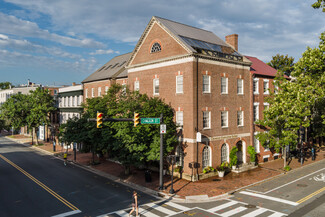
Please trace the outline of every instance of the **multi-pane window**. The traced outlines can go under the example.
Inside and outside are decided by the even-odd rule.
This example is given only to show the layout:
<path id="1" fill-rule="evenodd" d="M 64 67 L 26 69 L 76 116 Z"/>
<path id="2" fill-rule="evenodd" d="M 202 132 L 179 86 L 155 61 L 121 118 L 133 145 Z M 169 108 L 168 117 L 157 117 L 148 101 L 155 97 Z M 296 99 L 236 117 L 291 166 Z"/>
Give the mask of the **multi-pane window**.
<path id="1" fill-rule="evenodd" d="M 210 166 L 210 148 L 207 144 L 203 149 L 202 154 L 202 168 L 204 168 L 208 166 Z"/>
<path id="2" fill-rule="evenodd" d="M 243 126 L 244 125 L 243 116 L 244 116 L 243 111 L 237 111 L 237 126 Z"/>
<path id="3" fill-rule="evenodd" d="M 221 114 L 221 127 L 228 127 L 228 111 L 222 111 Z"/>
<path id="4" fill-rule="evenodd" d="M 227 94 L 228 92 L 228 78 L 224 77 L 222 77 L 221 80 L 221 94 Z"/>
<path id="5" fill-rule="evenodd" d="M 228 160 L 228 151 L 227 144 L 224 143 L 221 148 L 221 162 L 227 162 Z"/>
<path id="6" fill-rule="evenodd" d="M 153 80 L 153 87 L 154 95 L 159 95 L 159 79 L 157 78 Z"/>
<path id="7" fill-rule="evenodd" d="M 210 93 L 210 76 L 208 75 L 203 75 L 203 93 Z"/>
<path id="8" fill-rule="evenodd" d="M 263 80 L 263 90 L 264 94 L 269 94 L 269 80 Z"/>
<path id="9" fill-rule="evenodd" d="M 161 45 L 157 42 L 156 42 L 152 45 L 151 49 L 151 53 L 153 53 L 161 51 Z"/>
<path id="10" fill-rule="evenodd" d="M 258 89 L 259 85 L 259 79 L 257 78 L 258 79 L 254 79 L 253 82 L 253 92 L 254 94 L 258 94 L 259 92 L 259 87 Z"/>
<path id="11" fill-rule="evenodd" d="M 237 79 L 237 94 L 243 94 L 244 93 L 243 86 L 243 79 Z"/>
<path id="12" fill-rule="evenodd" d="M 94 88 L 91 89 L 92 93 L 91 96 L 94 97 Z"/>
<path id="13" fill-rule="evenodd" d="M 108 86 L 105 86 L 105 93 L 106 95 L 109 88 Z"/>
<path id="14" fill-rule="evenodd" d="M 122 84 L 122 93 L 125 94 L 126 94 L 126 84 L 124 84 L 126 83 Z"/>
<path id="15" fill-rule="evenodd" d="M 276 84 L 274 84 L 274 93 L 277 94 L 279 89 L 278 85 Z"/>
<path id="16" fill-rule="evenodd" d="M 88 87 L 85 92 L 85 97 L 88 98 Z"/>
<path id="17" fill-rule="evenodd" d="M 253 112 L 254 122 L 258 120 L 259 120 L 259 105 L 258 104 L 254 104 L 253 108 Z"/>
<path id="18" fill-rule="evenodd" d="M 176 124 L 181 127 L 183 126 L 183 111 L 177 111 L 176 114 Z"/>
<path id="19" fill-rule="evenodd" d="M 210 128 L 210 112 L 208 111 L 204 111 L 203 114 L 203 128 Z"/>
<path id="20" fill-rule="evenodd" d="M 259 141 L 256 136 L 256 133 L 254 136 L 254 146 L 256 153 L 260 153 L 260 148 Z"/>
<path id="21" fill-rule="evenodd" d="M 101 96 L 101 87 L 98 87 L 98 96 Z"/>
<path id="22" fill-rule="evenodd" d="M 135 81 L 134 84 L 134 91 L 139 91 L 139 87 L 140 89 L 139 85 L 139 81 Z"/>
<path id="23" fill-rule="evenodd" d="M 183 75 L 178 75 L 180 76 L 176 76 L 176 93 L 183 93 Z"/>
<path id="24" fill-rule="evenodd" d="M 69 107 L 69 101 L 68 97 L 65 97 L 65 100 L 66 104 L 65 102 L 66 107 Z"/>

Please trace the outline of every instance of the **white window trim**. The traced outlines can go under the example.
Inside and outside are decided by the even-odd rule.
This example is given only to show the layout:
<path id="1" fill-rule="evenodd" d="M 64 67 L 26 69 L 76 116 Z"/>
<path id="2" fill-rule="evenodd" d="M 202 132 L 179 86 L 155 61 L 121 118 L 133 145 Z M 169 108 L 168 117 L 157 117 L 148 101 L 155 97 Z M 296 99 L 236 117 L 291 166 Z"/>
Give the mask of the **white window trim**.
<path id="1" fill-rule="evenodd" d="M 241 112 L 242 114 L 242 122 L 241 120 L 242 124 L 243 125 L 238 125 L 238 124 L 237 122 L 237 127 L 243 127 L 244 125 L 244 111 L 237 111 L 237 116 L 238 116 L 238 112 Z M 238 119 L 238 117 L 236 118 Z"/>
<path id="2" fill-rule="evenodd" d="M 229 119 L 228 115 L 229 117 L 229 112 L 227 111 L 221 111 L 221 121 L 222 119 L 222 113 L 225 112 L 226 112 L 227 116 L 226 117 L 227 121 L 226 119 L 226 126 L 222 126 L 221 124 L 221 128 L 228 128 L 229 126 L 229 122 L 228 117 Z"/>
<path id="3" fill-rule="evenodd" d="M 205 111 L 203 112 L 208 112 L 208 117 L 209 119 L 208 123 L 208 127 L 204 127 L 203 129 L 211 129 L 211 112 L 209 111 Z M 203 115 L 203 117 L 204 117 L 204 116 Z"/>
<path id="4" fill-rule="evenodd" d="M 255 102 L 253 106 L 253 116 L 254 114 L 254 107 L 257 106 L 256 114 L 257 116 L 256 120 L 254 122 L 260 119 L 259 116 L 259 103 L 257 103 Z M 252 117 L 254 118 L 256 117 Z M 253 120 L 254 120 L 255 119 L 253 119 Z"/>
<path id="5" fill-rule="evenodd" d="M 94 88 L 92 88 L 91 91 L 92 91 L 91 96 L 94 97 Z"/>
<path id="6" fill-rule="evenodd" d="M 88 98 L 88 87 L 85 92 L 85 94 L 86 96 L 84 97 Z"/>
<path id="7" fill-rule="evenodd" d="M 179 128 L 183 128 L 184 122 L 184 112 L 182 111 L 176 111 L 176 124 L 177 124 Z M 183 123 L 181 124 L 179 124 L 178 119 L 180 113 L 182 113 L 183 119 Z"/>
<path id="8" fill-rule="evenodd" d="M 183 75 L 180 75 L 176 76 L 176 93 L 179 94 L 183 93 L 184 84 L 183 86 L 184 79 Z M 178 81 L 177 83 L 178 79 L 179 78 L 182 77 L 182 90 L 180 90 L 182 91 L 178 90 Z"/>
<path id="9" fill-rule="evenodd" d="M 240 78 L 241 79 L 237 79 L 237 95 L 244 95 L 244 79 Z M 242 81 L 241 82 L 242 88 L 242 92 L 240 93 L 238 93 L 238 80 Z"/>
<path id="10" fill-rule="evenodd" d="M 203 94 L 204 93 L 211 93 L 211 76 L 209 75 L 203 75 L 203 79 L 202 86 L 203 84 L 202 89 L 203 89 L 204 83 L 204 78 L 205 76 L 208 77 L 208 90 L 204 90 L 206 91 L 203 90 Z"/>
<path id="11" fill-rule="evenodd" d="M 228 78 L 226 77 L 221 77 L 221 94 L 226 94 L 224 95 L 228 94 Z M 225 79 L 226 79 L 226 92 L 222 92 L 222 80 Z"/>
<path id="12" fill-rule="evenodd" d="M 103 95 L 101 93 L 101 87 L 98 87 L 98 96 L 99 96 Z"/>
<path id="13" fill-rule="evenodd" d="M 256 153 L 260 153 L 260 141 L 257 139 L 256 138 L 257 144 L 255 147 L 255 141 L 256 135 L 259 133 L 255 132 L 254 135 L 254 146 Z M 258 147 L 258 150 L 255 148 Z"/>
<path id="14" fill-rule="evenodd" d="M 134 81 L 134 91 L 139 91 L 140 89 L 140 85 L 139 81 Z M 138 85 L 136 85 L 136 84 L 137 84 Z M 136 87 L 137 86 L 137 89 Z"/>
<path id="15" fill-rule="evenodd" d="M 226 144 L 227 152 L 227 162 L 229 163 L 230 162 L 229 155 L 229 147 L 228 143 L 224 143 L 221 145 L 221 149 L 220 150 L 222 154 L 222 145 L 225 144 Z M 221 157 L 220 158 L 221 160 Z"/>
<path id="16" fill-rule="evenodd" d="M 153 80 L 153 95 L 154 95 L 158 96 L 160 91 L 160 87 L 159 90 L 159 91 L 157 94 L 155 91 L 155 87 L 156 81 L 157 79 L 159 84 L 158 87 L 160 86 L 159 79 L 160 78 L 156 78 L 154 79 Z"/>
<path id="17" fill-rule="evenodd" d="M 209 150 L 209 162 L 207 166 L 212 166 L 212 151 L 210 146 L 208 145 L 209 141 L 205 141 L 205 148 L 207 146 Z M 203 157 L 203 150 L 205 149 L 203 149 L 201 154 L 202 156 L 203 159 Z M 203 162 L 203 160 L 202 160 L 202 164 Z"/>
<path id="18" fill-rule="evenodd" d="M 268 95 L 269 95 L 270 84 L 269 79 L 263 79 L 263 94 Z M 265 81 L 267 83 L 267 87 L 266 91 L 264 91 L 264 87 Z"/>
<path id="19" fill-rule="evenodd" d="M 253 81 L 253 86 L 256 81 L 257 83 L 257 87 L 255 92 L 252 93 L 255 94 L 259 94 L 259 78 L 254 78 Z M 254 90 L 254 87 L 253 88 Z"/>
<path id="20" fill-rule="evenodd" d="M 105 86 L 105 94 L 107 94 L 109 87 L 107 86 Z"/>

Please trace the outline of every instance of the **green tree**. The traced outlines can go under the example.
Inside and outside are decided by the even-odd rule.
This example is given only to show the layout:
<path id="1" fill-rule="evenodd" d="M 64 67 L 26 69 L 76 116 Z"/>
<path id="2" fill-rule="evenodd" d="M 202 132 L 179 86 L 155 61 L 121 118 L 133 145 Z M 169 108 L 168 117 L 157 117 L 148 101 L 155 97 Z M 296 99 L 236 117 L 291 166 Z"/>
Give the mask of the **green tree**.
<path id="1" fill-rule="evenodd" d="M 3 120 L 4 120 L 11 126 L 15 129 L 26 126 L 27 122 L 27 116 L 29 115 L 30 111 L 29 96 L 25 95 L 19 93 L 10 97 L 0 108 L 1 110 L 0 115 Z"/>
<path id="2" fill-rule="evenodd" d="M 26 96 L 28 96 L 28 102 L 30 110 L 26 119 L 27 121 L 27 126 L 32 129 L 34 134 L 34 130 L 37 136 L 38 126 L 43 125 L 49 124 L 49 113 L 56 110 L 55 109 L 54 104 L 54 100 L 47 89 L 39 88 L 38 88 L 34 91 L 30 91 L 30 94 Z M 38 139 L 36 135 L 36 143 L 38 146 Z M 33 143 L 33 138 L 32 140 L 32 145 Z"/>
<path id="3" fill-rule="evenodd" d="M 322 11 L 325 12 L 325 0 L 317 0 L 316 2 L 312 4 L 312 7 L 316 9 L 322 8 Z"/>
<path id="4" fill-rule="evenodd" d="M 5 89 L 9 89 L 15 86 L 13 85 L 9 82 L 0 82 L 0 89 L 4 90 Z"/>
<path id="5" fill-rule="evenodd" d="M 276 54 L 278 55 L 272 57 L 272 60 L 268 63 L 267 64 L 275 69 L 285 73 L 289 77 L 294 68 L 294 58 L 287 55 L 283 56 L 285 55 Z"/>
<path id="6" fill-rule="evenodd" d="M 309 48 L 302 54 L 302 58 L 296 63 L 292 72 L 293 80 L 285 80 L 280 71 L 276 81 L 278 87 L 279 85 L 279 90 L 278 94 L 272 94 L 267 100 L 271 106 L 268 109 L 264 111 L 264 119 L 257 122 L 259 124 L 270 130 L 258 134 L 258 138 L 263 146 L 273 148 L 278 152 L 285 146 L 289 145 L 293 147 L 297 146 L 298 137 L 297 133 L 300 126 L 307 127 L 317 122 L 318 126 L 324 129 L 324 110 L 321 105 L 324 105 L 325 79 L 325 33 L 322 33 L 320 38 L 321 40 L 318 48 Z"/>

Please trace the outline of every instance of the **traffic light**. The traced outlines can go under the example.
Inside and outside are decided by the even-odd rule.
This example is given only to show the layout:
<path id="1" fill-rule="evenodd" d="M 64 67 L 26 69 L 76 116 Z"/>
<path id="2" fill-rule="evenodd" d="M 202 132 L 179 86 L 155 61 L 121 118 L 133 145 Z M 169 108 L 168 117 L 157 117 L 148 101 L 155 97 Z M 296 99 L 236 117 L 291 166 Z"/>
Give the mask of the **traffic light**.
<path id="1" fill-rule="evenodd" d="M 139 113 L 134 113 L 134 127 L 137 127 L 140 123 L 140 117 Z"/>
<path id="2" fill-rule="evenodd" d="M 97 112 L 97 128 L 102 128 L 103 118 L 103 113 Z"/>

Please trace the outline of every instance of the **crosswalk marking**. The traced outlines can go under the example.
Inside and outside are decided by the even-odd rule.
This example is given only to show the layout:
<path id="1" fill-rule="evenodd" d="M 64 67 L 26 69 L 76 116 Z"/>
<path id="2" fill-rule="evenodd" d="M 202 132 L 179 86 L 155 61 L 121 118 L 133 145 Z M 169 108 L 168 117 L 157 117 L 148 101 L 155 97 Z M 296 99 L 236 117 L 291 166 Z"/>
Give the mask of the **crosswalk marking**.
<path id="1" fill-rule="evenodd" d="M 122 217 L 127 217 L 128 215 L 128 213 L 126 211 L 122 210 L 118 211 L 117 210 L 116 214 Z"/>
<path id="2" fill-rule="evenodd" d="M 190 208 L 177 204 L 170 201 L 171 202 L 167 202 L 166 204 L 172 207 L 174 207 L 180 210 L 184 210 L 183 211 L 190 209 Z"/>
<path id="3" fill-rule="evenodd" d="M 268 217 L 280 217 L 285 216 L 287 215 L 277 212 L 274 213 Z"/>
<path id="4" fill-rule="evenodd" d="M 157 215 L 151 212 L 150 212 L 147 210 L 140 207 L 139 206 L 139 211 L 140 215 L 146 216 L 149 217 L 161 217 Z"/>
<path id="5" fill-rule="evenodd" d="M 147 203 L 149 204 L 145 204 L 145 205 L 155 209 L 163 213 L 165 213 L 169 215 L 174 215 L 177 213 L 173 211 L 165 208 L 154 203 Z"/>
<path id="6" fill-rule="evenodd" d="M 223 217 L 228 217 L 232 215 L 236 214 L 243 211 L 247 209 L 248 208 L 243 207 L 240 207 L 236 208 L 227 212 L 223 213 L 217 213 Z"/>
<path id="7" fill-rule="evenodd" d="M 212 208 L 206 211 L 210 212 L 215 212 L 222 209 L 229 207 L 238 203 L 239 202 L 234 201 L 230 201 L 230 202 L 224 204 L 216 207 L 215 207 Z"/>
<path id="8" fill-rule="evenodd" d="M 269 210 L 265 209 L 266 208 L 258 208 L 258 209 L 243 216 L 241 217 L 254 217 L 259 215 Z"/>

